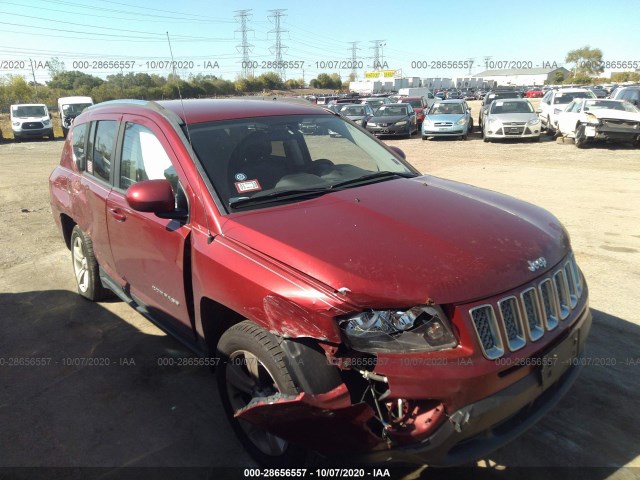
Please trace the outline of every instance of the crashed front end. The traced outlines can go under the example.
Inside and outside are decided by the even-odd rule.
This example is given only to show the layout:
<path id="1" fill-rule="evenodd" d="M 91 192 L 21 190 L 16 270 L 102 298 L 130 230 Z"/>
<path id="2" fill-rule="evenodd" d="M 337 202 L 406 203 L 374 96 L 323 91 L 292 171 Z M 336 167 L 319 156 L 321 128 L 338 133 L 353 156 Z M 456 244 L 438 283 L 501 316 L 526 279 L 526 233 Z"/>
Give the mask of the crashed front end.
<path id="1" fill-rule="evenodd" d="M 635 118 L 612 118 L 605 116 L 597 116 L 591 113 L 587 113 L 585 117 L 585 128 L 584 133 L 587 138 L 598 141 L 599 140 L 614 142 L 640 142 L 640 121 Z"/>
<path id="2" fill-rule="evenodd" d="M 552 266 L 531 264 L 543 271 L 537 278 L 509 291 L 467 303 L 439 305 L 432 300 L 410 308 L 362 309 L 334 317 L 343 342 L 337 343 L 331 339 L 319 341 L 328 362 L 339 369 L 343 383 L 330 391 L 320 394 L 276 395 L 258 398 L 236 413 L 236 418 L 255 424 L 284 439 L 333 457 L 366 462 L 393 461 L 445 466 L 467 463 L 483 456 L 509 442 L 529 428 L 559 401 L 577 377 L 584 344 L 591 325 L 586 284 L 570 251 L 560 262 Z M 345 289 L 335 295 L 344 297 L 342 308 L 349 303 L 351 292 Z M 297 338 L 283 338 L 284 352 L 296 351 L 285 346 L 297 342 Z M 291 364 L 300 364 L 294 353 L 288 353 Z"/>

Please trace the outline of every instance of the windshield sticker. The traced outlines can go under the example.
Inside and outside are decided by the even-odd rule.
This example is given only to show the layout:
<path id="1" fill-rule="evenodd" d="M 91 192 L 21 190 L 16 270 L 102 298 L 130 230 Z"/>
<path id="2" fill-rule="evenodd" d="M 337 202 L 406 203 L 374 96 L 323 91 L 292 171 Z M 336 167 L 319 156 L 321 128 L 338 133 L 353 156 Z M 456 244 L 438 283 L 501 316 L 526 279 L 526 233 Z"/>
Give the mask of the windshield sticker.
<path id="1" fill-rule="evenodd" d="M 236 182 L 235 185 L 238 192 L 239 193 L 249 192 L 254 191 L 258 191 L 262 189 L 258 181 L 259 180 L 248 180 L 244 181 Z"/>
<path id="2" fill-rule="evenodd" d="M 93 164 L 92 160 L 88 160 L 87 162 L 87 166 L 86 167 L 88 172 L 92 174 L 93 174 Z"/>
<path id="3" fill-rule="evenodd" d="M 496 100 L 495 103 L 496 106 L 502 106 L 505 104 L 503 103 L 505 102 Z"/>
<path id="4" fill-rule="evenodd" d="M 239 182 L 243 181 L 247 179 L 247 176 L 243 173 L 238 173 L 236 174 L 235 175 L 235 180 L 239 181 Z"/>

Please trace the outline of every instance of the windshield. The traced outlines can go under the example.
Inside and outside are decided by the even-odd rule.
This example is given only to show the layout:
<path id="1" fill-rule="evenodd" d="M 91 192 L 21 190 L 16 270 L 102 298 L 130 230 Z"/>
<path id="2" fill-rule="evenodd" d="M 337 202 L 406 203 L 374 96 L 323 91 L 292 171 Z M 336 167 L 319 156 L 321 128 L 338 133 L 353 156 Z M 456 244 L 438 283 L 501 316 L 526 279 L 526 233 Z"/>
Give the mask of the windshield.
<path id="1" fill-rule="evenodd" d="M 463 109 L 462 104 L 458 103 L 437 103 L 432 106 L 429 112 L 429 115 L 456 114 L 462 114 L 464 113 Z"/>
<path id="2" fill-rule="evenodd" d="M 12 111 L 14 117 L 42 117 L 47 116 L 46 110 L 44 106 L 31 105 L 33 106 L 21 106 L 15 107 Z"/>
<path id="3" fill-rule="evenodd" d="M 75 104 L 70 104 L 62 105 L 63 115 L 67 116 L 72 115 L 78 116 L 86 107 L 93 105 L 90 103 L 77 103 Z"/>
<path id="4" fill-rule="evenodd" d="M 529 102 L 500 100 L 497 100 L 491 103 L 491 113 L 496 114 L 523 113 L 534 113 L 534 110 L 532 106 Z"/>
<path id="5" fill-rule="evenodd" d="M 408 115 L 408 111 L 406 107 L 401 106 L 397 105 L 383 105 L 377 110 L 376 115 L 377 117 L 384 116 L 404 116 Z"/>
<path id="6" fill-rule="evenodd" d="M 596 96 L 592 92 L 588 91 L 582 92 L 564 92 L 556 94 L 553 103 L 556 104 L 569 104 L 573 99 L 578 98 L 593 98 Z"/>
<path id="7" fill-rule="evenodd" d="M 212 122 L 191 125 L 188 130 L 192 145 L 203 166 L 208 178 L 229 210 L 257 208 L 290 201 L 300 201 L 300 193 L 324 194 L 335 190 L 338 185 L 368 176 L 377 174 L 375 181 L 391 180 L 399 176 L 415 176 L 420 174 L 377 141 L 348 121 L 332 115 L 291 115 Z M 279 200 L 266 203 L 262 200 L 275 197 Z M 390 176 L 382 176 L 380 172 L 391 172 Z M 349 189 L 360 184 L 349 184 Z"/>
<path id="8" fill-rule="evenodd" d="M 365 111 L 365 107 L 363 106 L 346 106 L 346 107 L 341 108 L 340 113 L 347 116 L 363 116 L 366 114 Z"/>
<path id="9" fill-rule="evenodd" d="M 590 111 L 601 109 L 610 109 L 623 111 L 633 113 L 640 113 L 640 109 L 629 103 L 624 101 L 604 100 L 593 100 L 589 101 L 586 101 L 584 111 Z"/>
<path id="10" fill-rule="evenodd" d="M 413 99 L 411 100 L 402 100 L 402 103 L 407 103 L 411 105 L 412 107 L 417 108 L 422 108 L 422 101 L 421 103 L 420 99 Z"/>

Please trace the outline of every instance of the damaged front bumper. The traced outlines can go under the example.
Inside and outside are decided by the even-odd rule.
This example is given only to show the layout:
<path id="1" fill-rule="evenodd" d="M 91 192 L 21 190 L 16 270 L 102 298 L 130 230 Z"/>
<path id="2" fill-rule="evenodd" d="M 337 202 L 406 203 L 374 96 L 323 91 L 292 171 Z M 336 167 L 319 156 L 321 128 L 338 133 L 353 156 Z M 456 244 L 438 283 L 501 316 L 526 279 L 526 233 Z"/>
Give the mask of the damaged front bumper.
<path id="1" fill-rule="evenodd" d="M 382 388 L 368 390 L 362 395 L 353 395 L 344 383 L 326 393 L 314 395 L 305 393 L 256 398 L 248 405 L 236 413 L 236 418 L 253 423 L 286 440 L 300 444 L 337 460 L 360 463 L 394 462 L 448 466 L 464 464 L 480 458 L 510 442 L 529 428 L 557 404 L 569 389 L 579 374 L 583 344 L 591 325 L 591 316 L 587 307 L 581 317 L 559 342 L 543 354 L 545 359 L 555 359 L 539 368 L 532 368 L 529 373 L 505 388 L 453 411 L 447 411 L 446 405 L 436 400 L 429 401 L 391 400 L 393 388 L 387 389 L 386 378 L 371 372 L 360 371 L 365 380 Z M 364 401 L 369 393 L 374 401 Z M 397 406 L 398 412 L 394 419 L 393 409 Z"/>

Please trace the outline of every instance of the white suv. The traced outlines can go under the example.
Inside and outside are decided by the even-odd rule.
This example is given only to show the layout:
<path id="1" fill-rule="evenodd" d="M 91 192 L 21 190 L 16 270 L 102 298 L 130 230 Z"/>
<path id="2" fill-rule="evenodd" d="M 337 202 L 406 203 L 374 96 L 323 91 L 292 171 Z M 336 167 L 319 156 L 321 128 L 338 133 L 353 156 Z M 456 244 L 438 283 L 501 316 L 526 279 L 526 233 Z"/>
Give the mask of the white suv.
<path id="1" fill-rule="evenodd" d="M 557 124 L 558 114 L 565 109 L 568 104 L 575 98 L 596 98 L 595 94 L 590 90 L 583 88 L 564 88 L 557 90 L 549 90 L 543 97 L 540 104 L 540 108 L 539 117 L 544 128 L 546 128 L 548 135 L 557 132 Z"/>
<path id="2" fill-rule="evenodd" d="M 50 114 L 45 104 L 17 104 L 10 107 L 10 119 L 12 127 L 14 139 L 18 141 L 28 137 L 45 137 L 54 138 L 53 128 Z"/>

